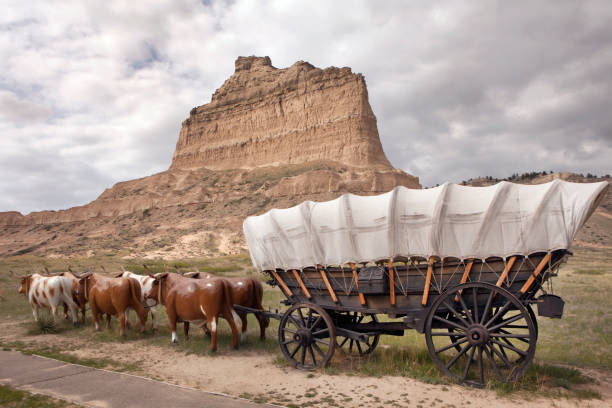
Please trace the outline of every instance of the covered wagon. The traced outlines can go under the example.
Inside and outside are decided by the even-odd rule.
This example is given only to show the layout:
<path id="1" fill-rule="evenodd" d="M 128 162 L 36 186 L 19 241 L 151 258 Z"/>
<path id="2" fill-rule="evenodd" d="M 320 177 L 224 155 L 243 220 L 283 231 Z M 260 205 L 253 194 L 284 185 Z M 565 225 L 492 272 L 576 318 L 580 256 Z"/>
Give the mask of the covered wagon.
<path id="1" fill-rule="evenodd" d="M 543 289 L 568 256 L 574 237 L 595 209 L 609 187 L 607 182 L 583 184 L 556 180 L 547 184 L 522 185 L 503 182 L 487 187 L 473 187 L 451 184 L 421 190 L 398 187 L 387 193 L 375 196 L 344 195 L 329 202 L 304 202 L 289 209 L 274 209 L 264 214 L 246 218 L 243 227 L 254 268 L 270 276 L 269 282 L 280 287 L 290 308 L 282 314 L 263 312 L 280 320 L 278 338 L 282 352 L 293 366 L 305 370 L 327 365 L 337 347 L 358 355 L 370 354 L 376 347 L 381 335 L 403 335 L 407 328 L 424 333 L 431 357 L 444 373 L 465 384 L 482 385 L 490 380 L 515 381 L 533 360 L 538 334 L 537 320 L 532 305 L 537 304 L 539 316 L 562 317 L 563 300 Z"/>

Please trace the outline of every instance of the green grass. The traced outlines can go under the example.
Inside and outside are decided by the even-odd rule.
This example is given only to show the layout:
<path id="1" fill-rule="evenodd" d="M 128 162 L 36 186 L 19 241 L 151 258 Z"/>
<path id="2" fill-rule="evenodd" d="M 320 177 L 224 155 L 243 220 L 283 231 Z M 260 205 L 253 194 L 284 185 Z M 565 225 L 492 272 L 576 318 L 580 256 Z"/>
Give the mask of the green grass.
<path id="1" fill-rule="evenodd" d="M 524 376 L 513 385 L 489 383 L 490 388 L 503 395 L 545 396 L 582 399 L 599 398 L 599 394 L 589 388 L 594 381 L 573 367 L 590 367 L 608 371 L 612 369 L 612 311 L 609 294 L 612 289 L 609 263 L 612 259 L 611 251 L 580 248 L 554 279 L 554 293 L 560 295 L 566 301 L 564 317 L 560 320 L 538 318 L 540 333 L 534 362 Z M 93 258 L 64 260 L 39 258 L 27 255 L 4 259 L 0 264 L 0 293 L 5 300 L 0 300 L 0 319 L 32 321 L 31 312 L 24 296 L 16 294 L 17 280 L 8 276 L 9 268 L 20 274 L 30 270 L 39 270 L 46 266 L 53 271 L 61 270 L 69 264 L 78 271 L 105 266 L 107 271 L 118 270 L 122 266 L 137 273 L 144 273 L 143 262 L 155 273 L 164 271 L 166 266 L 183 272 L 197 270 L 223 276 L 258 276 L 263 281 L 264 277 L 254 271 L 247 252 L 239 255 L 200 259 L 181 259 L 168 262 L 154 259 L 125 259 L 115 256 L 98 256 Z M 70 322 L 59 321 L 59 335 L 85 341 L 119 343 L 137 341 L 194 355 L 219 356 L 241 353 L 267 353 L 277 365 L 291 369 L 282 355 L 277 342 L 278 321 L 271 319 L 266 341 L 260 341 L 258 324 L 254 316 L 249 316 L 247 341 L 241 344 L 239 352 L 231 348 L 231 332 L 228 323 L 220 319 L 218 333 L 218 352 L 209 352 L 210 340 L 198 327 L 191 326 L 190 339 L 185 342 L 181 323 L 178 328 L 179 344 L 171 345 L 167 316 L 162 305 L 157 305 L 158 329 L 156 333 L 151 332 L 149 319 L 146 332 L 141 334 L 134 323 L 125 338 L 118 338 L 118 321 L 114 318 L 111 330 L 104 329 L 96 333 L 89 323 L 83 328 L 72 329 Z M 447 384 L 452 382 L 442 375 L 429 356 L 424 336 L 413 331 L 407 331 L 404 337 L 382 336 L 377 351 L 363 358 L 350 357 L 337 350 L 328 368 L 318 371 L 324 375 L 342 374 L 379 377 L 384 375 L 405 376 L 433 384 Z M 280 302 L 284 297 L 279 289 L 264 285 L 264 306 L 272 310 L 287 310 Z M 110 360 L 92 359 L 78 364 L 126 370 L 125 364 Z M 40 351 L 53 358 L 66 359 L 73 358 L 59 350 L 47 349 Z M 132 312 L 132 323 L 136 318 Z M 31 334 L 37 334 L 34 327 Z"/>
<path id="2" fill-rule="evenodd" d="M 140 370 L 137 364 L 120 362 L 109 358 L 80 358 L 66 352 L 57 347 L 32 344 L 28 344 L 23 342 L 11 342 L 9 343 L 0 343 L 3 348 L 22 352 L 23 354 L 40 356 L 58 360 L 73 364 L 77 364 L 98 369 L 108 369 L 121 372 L 135 372 Z"/>
<path id="3" fill-rule="evenodd" d="M 37 395 L 10 387 L 11 386 L 0 385 L 0 406 L 4 408 L 55 408 L 74 407 L 76 406 L 65 401 L 42 395 Z"/>

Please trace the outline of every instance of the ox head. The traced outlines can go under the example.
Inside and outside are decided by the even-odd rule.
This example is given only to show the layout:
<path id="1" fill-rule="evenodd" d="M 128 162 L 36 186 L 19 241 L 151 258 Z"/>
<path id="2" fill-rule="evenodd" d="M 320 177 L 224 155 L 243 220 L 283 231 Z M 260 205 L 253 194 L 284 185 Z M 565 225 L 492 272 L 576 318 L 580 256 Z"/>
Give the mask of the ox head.
<path id="1" fill-rule="evenodd" d="M 77 296 L 84 298 L 85 301 L 87 301 L 89 296 L 88 292 L 90 287 L 91 287 L 90 282 L 90 280 L 94 272 L 87 272 L 80 275 L 75 275 L 79 281 L 78 286 L 77 292 L 79 295 Z"/>
<path id="2" fill-rule="evenodd" d="M 152 299 L 158 302 L 158 303 L 165 304 L 165 300 L 166 292 L 165 283 L 167 279 L 169 273 L 167 270 L 163 273 L 152 274 L 148 267 L 143 264 L 144 267 L 147 273 L 153 280 L 150 291 L 145 295 L 145 299 Z"/>
<path id="3" fill-rule="evenodd" d="M 29 292 L 29 289 L 31 284 L 31 280 L 32 274 L 24 275 L 17 275 L 11 270 L 9 271 L 11 275 L 12 276 L 20 280 L 20 285 L 18 291 L 19 294 L 23 294 L 27 296 Z"/>

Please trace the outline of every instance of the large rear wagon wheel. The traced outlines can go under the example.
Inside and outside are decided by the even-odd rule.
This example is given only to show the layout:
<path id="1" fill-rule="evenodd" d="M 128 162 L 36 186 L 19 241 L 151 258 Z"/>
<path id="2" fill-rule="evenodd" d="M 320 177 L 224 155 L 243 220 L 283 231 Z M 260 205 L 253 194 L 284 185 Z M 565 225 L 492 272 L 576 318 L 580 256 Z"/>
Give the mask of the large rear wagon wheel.
<path id="1" fill-rule="evenodd" d="M 536 327 L 528 310 L 513 294 L 502 288 L 485 283 L 474 282 L 457 286 L 440 295 L 430 308 L 425 326 L 426 341 L 432 359 L 445 374 L 465 384 L 475 386 L 484 386 L 488 381 L 513 382 L 523 374 L 533 359 L 537 337 Z"/>
<path id="2" fill-rule="evenodd" d="M 281 350 L 291 365 L 301 370 L 313 370 L 327 365 L 335 351 L 335 327 L 328 313 L 318 305 L 303 303 L 293 306 L 285 312 L 280 321 L 278 335 Z"/>

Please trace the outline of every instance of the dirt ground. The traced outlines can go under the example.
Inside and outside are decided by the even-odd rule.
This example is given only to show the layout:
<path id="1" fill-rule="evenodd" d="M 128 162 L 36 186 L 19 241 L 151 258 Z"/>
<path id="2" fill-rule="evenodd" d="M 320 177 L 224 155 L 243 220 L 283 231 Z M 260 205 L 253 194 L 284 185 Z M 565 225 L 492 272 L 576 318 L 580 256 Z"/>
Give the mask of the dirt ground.
<path id="1" fill-rule="evenodd" d="M 188 387 L 287 406 L 341 406 L 346 407 L 377 406 L 487 407 L 514 407 L 527 403 L 523 397 L 514 395 L 510 398 L 499 396 L 495 391 L 474 389 L 453 385 L 431 385 L 410 378 L 389 376 L 373 377 L 305 372 L 275 364 L 273 355 L 269 353 L 245 352 L 222 352 L 215 355 L 188 355 L 182 352 L 147 344 L 143 341 L 115 342 L 91 342 L 78 337 L 48 334 L 44 335 L 27 335 L 23 322 L 0 322 L 0 341 L 6 345 L 17 341 L 38 347 L 52 346 L 80 358 L 108 358 L 126 364 L 139 367 L 134 374 Z M 612 375 L 608 372 L 588 368 L 586 374 L 597 379 L 598 384 L 592 387 L 601 394 L 602 400 L 596 400 L 529 398 L 529 405 L 543 407 L 610 407 L 612 403 Z M 201 334 L 192 337 L 189 341 L 201 341 Z M 93 330 L 90 326 L 84 330 Z"/>

